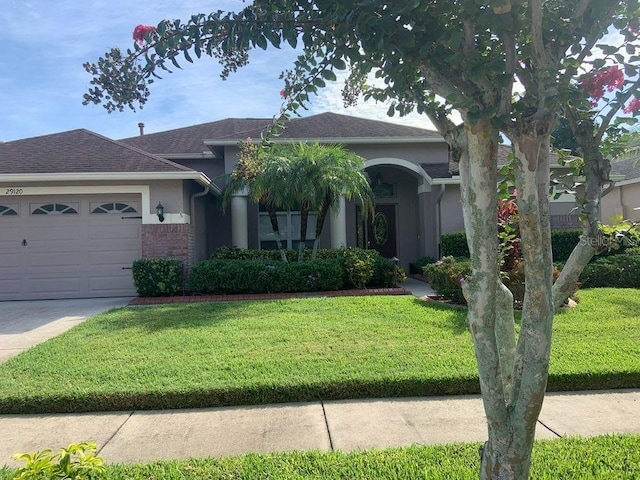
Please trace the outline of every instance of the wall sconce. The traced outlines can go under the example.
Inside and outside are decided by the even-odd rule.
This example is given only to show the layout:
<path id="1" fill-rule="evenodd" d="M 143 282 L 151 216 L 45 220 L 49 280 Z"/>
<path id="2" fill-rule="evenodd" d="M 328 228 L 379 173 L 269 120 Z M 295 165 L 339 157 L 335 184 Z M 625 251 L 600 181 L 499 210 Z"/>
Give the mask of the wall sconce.
<path id="1" fill-rule="evenodd" d="M 164 217 L 164 208 L 160 201 L 156 207 L 156 213 L 160 222 L 163 222 L 165 218 Z"/>

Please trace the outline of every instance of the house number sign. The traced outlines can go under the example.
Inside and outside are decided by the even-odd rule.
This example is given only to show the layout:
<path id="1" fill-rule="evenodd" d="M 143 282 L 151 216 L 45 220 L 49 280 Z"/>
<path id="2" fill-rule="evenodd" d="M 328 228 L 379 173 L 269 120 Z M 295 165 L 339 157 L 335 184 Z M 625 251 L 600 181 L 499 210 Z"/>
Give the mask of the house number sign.
<path id="1" fill-rule="evenodd" d="M 25 189 L 21 187 L 6 187 L 2 188 L 1 193 L 6 196 L 15 196 L 24 195 L 25 193 Z"/>

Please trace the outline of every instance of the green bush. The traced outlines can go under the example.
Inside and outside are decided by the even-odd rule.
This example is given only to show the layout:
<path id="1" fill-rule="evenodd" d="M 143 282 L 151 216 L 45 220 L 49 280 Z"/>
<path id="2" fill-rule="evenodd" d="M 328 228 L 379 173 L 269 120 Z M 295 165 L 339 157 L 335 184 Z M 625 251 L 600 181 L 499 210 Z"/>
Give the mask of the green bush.
<path id="1" fill-rule="evenodd" d="M 164 258 L 146 258 L 134 260 L 132 267 L 134 283 L 138 295 L 150 297 L 161 296 L 170 296 L 178 294 L 182 290 L 183 284 L 183 265 L 181 260 Z"/>
<path id="2" fill-rule="evenodd" d="M 432 257 L 425 256 L 409 264 L 409 274 L 418 274 L 422 275 L 424 266 L 434 263 L 438 260 Z"/>
<path id="3" fill-rule="evenodd" d="M 551 238 L 553 257 L 553 261 L 566 262 L 571 252 L 580 240 L 581 230 L 569 230 L 565 231 L 555 230 L 551 232 Z M 469 254 L 465 231 L 441 235 L 441 247 L 443 256 L 463 257 L 468 258 Z"/>
<path id="4" fill-rule="evenodd" d="M 578 229 L 568 230 L 563 231 L 559 230 L 555 230 L 551 232 L 551 237 L 553 260 L 555 262 L 566 262 L 573 250 L 580 240 L 582 233 L 582 231 Z"/>
<path id="5" fill-rule="evenodd" d="M 631 288 L 640 288 L 640 255 L 625 254 L 623 255 L 613 255 L 599 258 L 587 265 L 579 278 L 583 288 L 604 287 Z"/>
<path id="6" fill-rule="evenodd" d="M 14 478 L 19 479 L 54 479 L 87 480 L 98 478 L 103 478 L 106 471 L 102 457 L 96 455 L 98 449 L 96 444 L 91 442 L 73 443 L 66 447 L 60 449 L 59 453 L 53 454 L 49 448 L 39 452 L 18 454 L 13 455 L 14 459 L 23 461 L 27 464 L 18 468 Z"/>
<path id="7" fill-rule="evenodd" d="M 378 256 L 374 256 L 373 269 L 373 275 L 368 286 L 371 287 L 380 287 L 385 288 L 394 287 L 406 280 L 406 275 L 403 269 L 397 266 L 394 260 L 377 255 Z"/>
<path id="8" fill-rule="evenodd" d="M 442 234 L 440 241 L 441 241 L 441 251 L 443 257 L 464 257 L 468 258 L 470 256 L 465 231 Z"/>
<path id="9" fill-rule="evenodd" d="M 443 258 L 435 263 L 427 265 L 423 268 L 423 273 L 429 283 L 436 293 L 457 304 L 466 304 L 462 291 L 461 285 L 466 276 L 471 275 L 471 262 L 467 260 L 457 260 L 450 256 Z"/>
<path id="10" fill-rule="evenodd" d="M 190 279 L 189 286 L 192 293 L 209 294 L 275 293 L 282 292 L 323 291 L 338 290 L 344 287 L 342 259 L 331 259 L 294 263 L 287 263 L 279 261 L 249 260 L 228 260 L 212 259 L 201 262 L 193 268 Z"/>

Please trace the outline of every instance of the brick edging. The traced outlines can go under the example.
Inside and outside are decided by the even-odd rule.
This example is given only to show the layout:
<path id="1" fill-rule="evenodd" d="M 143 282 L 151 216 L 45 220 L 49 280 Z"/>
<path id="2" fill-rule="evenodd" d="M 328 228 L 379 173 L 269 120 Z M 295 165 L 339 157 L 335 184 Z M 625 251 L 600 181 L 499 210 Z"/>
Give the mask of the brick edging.
<path id="1" fill-rule="evenodd" d="M 255 294 L 213 295 L 174 296 L 168 297 L 135 297 L 127 304 L 131 306 L 150 305 L 157 305 L 177 303 L 222 302 L 237 301 L 268 300 L 276 300 L 294 298 L 333 297 L 358 296 L 383 295 L 411 295 L 410 291 L 403 287 L 397 287 L 393 288 L 379 288 L 313 292 L 279 293 Z"/>

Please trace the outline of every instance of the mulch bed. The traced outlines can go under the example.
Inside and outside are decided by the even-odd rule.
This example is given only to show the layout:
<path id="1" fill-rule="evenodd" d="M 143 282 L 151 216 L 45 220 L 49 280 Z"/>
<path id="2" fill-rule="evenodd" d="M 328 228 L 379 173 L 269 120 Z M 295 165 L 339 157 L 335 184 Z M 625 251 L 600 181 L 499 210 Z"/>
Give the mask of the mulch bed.
<path id="1" fill-rule="evenodd" d="M 250 294 L 220 295 L 191 295 L 164 297 L 135 297 L 127 304 L 131 306 L 156 305 L 179 303 L 220 302 L 261 300 L 275 300 L 295 298 L 330 297 L 360 296 L 379 295 L 411 295 L 410 291 L 403 287 L 387 288 L 357 289 L 332 291 L 312 292 L 286 293 Z"/>

